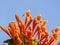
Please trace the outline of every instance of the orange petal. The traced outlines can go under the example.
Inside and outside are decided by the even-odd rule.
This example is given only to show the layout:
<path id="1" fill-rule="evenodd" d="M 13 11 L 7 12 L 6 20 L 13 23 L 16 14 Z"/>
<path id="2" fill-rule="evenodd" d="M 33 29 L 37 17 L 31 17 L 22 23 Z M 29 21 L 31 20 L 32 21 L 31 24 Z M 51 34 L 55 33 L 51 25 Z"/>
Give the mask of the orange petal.
<path id="1" fill-rule="evenodd" d="M 19 17 L 18 14 L 15 14 L 15 17 L 17 21 L 18 22 L 22 23 L 22 21 Z"/>
<path id="2" fill-rule="evenodd" d="M 52 35 L 49 41 L 49 45 L 50 44 L 54 41 L 54 37 Z"/>
<path id="3" fill-rule="evenodd" d="M 16 24 L 14 22 L 10 22 L 9 25 L 13 31 L 16 30 Z"/>
<path id="4" fill-rule="evenodd" d="M 48 20 L 44 20 L 43 24 L 42 25 L 42 26 L 46 25 L 46 24 Z"/>
<path id="5" fill-rule="evenodd" d="M 18 36 L 17 38 L 18 44 L 21 45 L 22 45 L 22 42 L 20 38 Z"/>
<path id="6" fill-rule="evenodd" d="M 41 26 L 39 24 L 36 30 L 37 30 L 38 42 L 40 39 L 40 34 Z"/>
<path id="7" fill-rule="evenodd" d="M 11 35 L 11 39 L 12 38 L 14 37 L 14 33 L 12 31 L 11 27 L 8 26 L 8 29 Z"/>
<path id="8" fill-rule="evenodd" d="M 28 28 L 32 21 L 32 18 L 30 18 L 28 22 L 27 20 L 26 30 Z"/>
<path id="9" fill-rule="evenodd" d="M 41 45 L 45 44 L 49 43 L 48 42 L 48 38 L 44 38 L 46 39 L 43 41 L 42 40 L 43 44 Z M 46 42 L 47 42 L 48 43 L 46 43 Z"/>
<path id="10" fill-rule="evenodd" d="M 4 32 L 10 36 L 9 32 L 8 32 L 4 26 L 0 26 L 0 27 Z"/>

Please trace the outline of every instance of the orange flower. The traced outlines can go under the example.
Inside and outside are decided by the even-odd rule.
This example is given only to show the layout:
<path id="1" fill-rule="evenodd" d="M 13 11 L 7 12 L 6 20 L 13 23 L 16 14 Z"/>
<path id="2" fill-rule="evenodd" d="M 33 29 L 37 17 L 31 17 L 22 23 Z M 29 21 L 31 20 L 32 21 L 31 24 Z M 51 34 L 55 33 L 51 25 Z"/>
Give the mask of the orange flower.
<path id="1" fill-rule="evenodd" d="M 54 36 L 51 36 L 51 37 L 49 41 L 49 45 L 54 41 Z"/>
<path id="2" fill-rule="evenodd" d="M 41 26 L 42 32 L 45 32 L 46 28 L 46 26 L 47 20 L 44 20 L 43 24 Z"/>
<path id="3" fill-rule="evenodd" d="M 41 23 L 43 21 L 41 19 L 42 15 L 40 14 L 35 18 L 33 20 L 32 29 L 34 33 L 34 30 L 37 24 Z"/>
<path id="4" fill-rule="evenodd" d="M 32 18 L 30 14 L 30 10 L 28 10 L 25 12 L 27 13 L 22 16 L 26 16 L 25 22 L 26 28 L 26 30 L 32 21 Z"/>
<path id="5" fill-rule="evenodd" d="M 44 38 L 46 39 L 41 42 L 43 42 L 42 45 L 48 45 L 48 38 Z"/>
<path id="6" fill-rule="evenodd" d="M 50 37 L 49 33 L 46 29 L 46 26 L 47 20 L 44 20 L 43 23 L 41 17 L 42 19 L 42 15 L 40 13 L 37 17 L 36 16 L 33 20 L 30 13 L 30 10 L 27 10 L 25 14 L 23 16 L 27 17 L 26 18 L 24 24 L 22 21 L 19 17 L 18 14 L 15 14 L 15 17 L 17 21 L 17 24 L 14 23 L 16 22 L 10 22 L 8 26 L 8 32 L 4 26 L 0 26 L 0 27 L 5 33 L 9 35 L 11 39 L 13 39 L 14 44 L 15 44 L 17 40 L 18 45 L 22 45 L 23 42 L 25 45 L 25 41 L 24 43 L 22 39 L 24 37 L 24 41 L 27 40 L 28 40 L 28 44 L 26 45 L 32 45 L 32 40 L 34 44 L 36 41 L 35 41 L 37 38 L 37 44 L 40 43 L 38 44 L 45 45 L 50 45 L 54 42 L 55 43 L 57 39 L 58 41 L 58 37 L 60 34 L 58 25 L 52 32 L 53 33 L 51 37 Z M 57 44 L 60 45 L 60 42 Z M 32 23 L 32 24 L 31 25 L 31 23 Z M 24 35 L 25 36 L 23 36 L 23 35 Z M 35 36 L 36 36 L 36 37 L 35 38 Z"/>
<path id="7" fill-rule="evenodd" d="M 33 39 L 31 27 L 30 26 L 27 32 L 27 37 L 30 44 L 32 44 L 32 39 Z"/>
<path id="8" fill-rule="evenodd" d="M 30 26 L 27 32 L 28 36 L 26 37 L 31 38 L 32 38 L 32 31 Z"/>
<path id="9" fill-rule="evenodd" d="M 39 25 L 36 30 L 37 30 L 36 33 L 37 31 L 38 41 L 38 43 L 40 39 L 41 41 L 41 35 L 40 37 L 41 34 L 40 29 L 41 31 L 41 26 Z"/>

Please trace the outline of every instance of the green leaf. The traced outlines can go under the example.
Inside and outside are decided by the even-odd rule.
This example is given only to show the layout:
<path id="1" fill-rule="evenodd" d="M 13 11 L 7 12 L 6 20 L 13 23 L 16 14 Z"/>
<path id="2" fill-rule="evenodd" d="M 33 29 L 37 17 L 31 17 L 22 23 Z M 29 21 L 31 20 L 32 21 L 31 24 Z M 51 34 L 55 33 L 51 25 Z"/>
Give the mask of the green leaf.
<path id="1" fill-rule="evenodd" d="M 15 42 L 11 39 L 7 39 L 9 40 L 5 40 L 4 43 L 8 43 L 8 45 L 13 45 L 17 45 L 17 41 L 16 40 L 16 44 L 13 43 Z"/>
<path id="2" fill-rule="evenodd" d="M 28 40 L 27 41 L 26 39 L 24 44 L 27 45 L 29 43 Z"/>
<path id="3" fill-rule="evenodd" d="M 12 39 L 9 39 L 4 41 L 6 43 L 11 42 L 12 44 L 13 40 Z"/>
<path id="4" fill-rule="evenodd" d="M 32 45 L 37 45 L 37 42 L 33 41 L 32 40 Z"/>
<path id="5" fill-rule="evenodd" d="M 42 45 L 38 43 L 37 43 L 37 45 Z"/>
<path id="6" fill-rule="evenodd" d="M 36 42 L 38 41 L 32 41 L 32 45 L 42 45 Z"/>
<path id="7" fill-rule="evenodd" d="M 25 34 L 23 32 L 21 37 L 22 41 L 22 45 L 27 45 L 29 43 L 28 40 L 25 39 Z"/>

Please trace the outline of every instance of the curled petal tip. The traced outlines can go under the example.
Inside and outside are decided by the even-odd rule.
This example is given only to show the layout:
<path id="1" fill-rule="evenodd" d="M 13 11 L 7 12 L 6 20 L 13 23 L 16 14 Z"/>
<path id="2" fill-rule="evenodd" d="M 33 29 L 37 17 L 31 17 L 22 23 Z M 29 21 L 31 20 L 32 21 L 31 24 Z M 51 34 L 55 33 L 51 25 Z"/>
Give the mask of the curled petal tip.
<path id="1" fill-rule="evenodd" d="M 1 29 L 1 25 L 0 27 Z"/>
<path id="2" fill-rule="evenodd" d="M 38 14 L 39 17 L 42 17 L 42 14 Z"/>
<path id="3" fill-rule="evenodd" d="M 28 12 L 30 12 L 30 10 L 25 11 Z"/>
<path id="4" fill-rule="evenodd" d="M 4 26 L 0 26 L 1 29 L 5 27 Z"/>
<path id="5" fill-rule="evenodd" d="M 37 18 L 40 19 L 42 18 L 42 15 L 40 14 L 38 14 Z"/>
<path id="6" fill-rule="evenodd" d="M 44 20 L 44 22 L 48 22 L 48 20 Z"/>
<path id="7" fill-rule="evenodd" d="M 60 27 L 58 26 L 55 28 L 60 29 Z"/>
<path id="8" fill-rule="evenodd" d="M 19 15 L 17 13 L 14 15 Z"/>
<path id="9" fill-rule="evenodd" d="M 18 14 L 16 12 L 15 17 L 18 17 Z"/>

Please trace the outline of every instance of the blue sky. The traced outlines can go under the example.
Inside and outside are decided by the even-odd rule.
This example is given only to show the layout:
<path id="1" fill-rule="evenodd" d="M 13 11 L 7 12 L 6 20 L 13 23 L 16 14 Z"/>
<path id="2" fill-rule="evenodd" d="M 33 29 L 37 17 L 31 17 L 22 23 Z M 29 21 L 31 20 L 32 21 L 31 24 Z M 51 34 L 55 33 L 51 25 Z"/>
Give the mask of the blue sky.
<path id="1" fill-rule="evenodd" d="M 35 17 L 39 14 L 42 14 L 42 18 L 43 20 L 46 19 L 48 20 L 47 26 L 47 30 L 50 32 L 52 32 L 50 31 L 56 27 L 56 26 L 60 26 L 60 0 L 0 0 L 0 25 L 2 25 L 6 27 L 7 29 L 9 22 L 14 21 L 16 22 L 15 18 L 15 14 L 18 13 L 20 18 L 22 18 L 22 19 L 23 21 L 24 17 L 23 19 L 22 17 L 22 13 L 23 15 L 26 11 L 26 10 L 30 9 L 32 17 L 34 18 Z M 0 29 L 0 45 L 2 45 L 3 42 L 2 41 L 7 39 L 10 37 L 8 36 Z"/>

